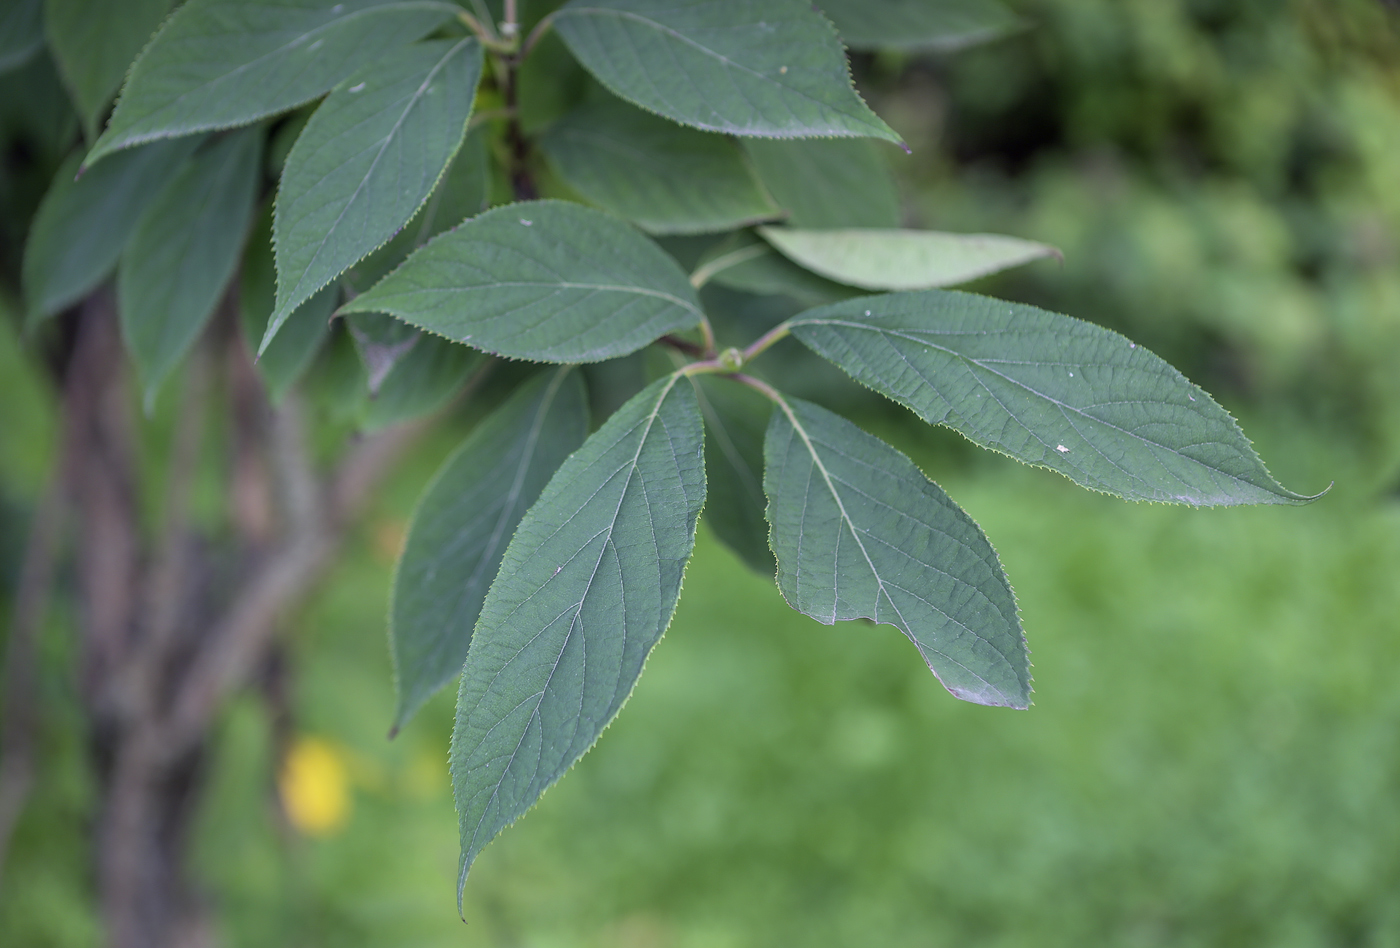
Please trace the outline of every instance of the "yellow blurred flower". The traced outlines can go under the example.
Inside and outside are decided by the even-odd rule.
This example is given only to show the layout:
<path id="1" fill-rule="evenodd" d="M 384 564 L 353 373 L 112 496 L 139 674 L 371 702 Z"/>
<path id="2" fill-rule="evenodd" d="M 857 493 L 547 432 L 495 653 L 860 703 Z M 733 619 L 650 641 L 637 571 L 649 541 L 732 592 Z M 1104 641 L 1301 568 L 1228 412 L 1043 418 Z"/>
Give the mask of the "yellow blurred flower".
<path id="1" fill-rule="evenodd" d="M 301 834 L 308 836 L 329 836 L 341 829 L 348 820 L 352 806 L 346 762 L 343 754 L 328 742 L 316 737 L 301 737 L 290 747 L 278 779 L 278 786 L 283 807 L 290 822 Z"/>

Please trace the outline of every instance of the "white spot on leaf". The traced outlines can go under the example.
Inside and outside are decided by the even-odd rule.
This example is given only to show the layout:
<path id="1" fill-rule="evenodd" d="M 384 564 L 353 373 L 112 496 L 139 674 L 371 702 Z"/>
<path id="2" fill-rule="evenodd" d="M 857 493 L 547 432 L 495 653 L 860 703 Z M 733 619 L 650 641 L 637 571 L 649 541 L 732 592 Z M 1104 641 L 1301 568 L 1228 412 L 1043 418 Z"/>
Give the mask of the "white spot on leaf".
<path id="1" fill-rule="evenodd" d="M 532 225 L 533 221 L 525 219 L 520 219 L 520 223 L 524 226 L 528 227 Z"/>
<path id="2" fill-rule="evenodd" d="M 1063 454 L 1068 453 L 1070 449 L 1065 446 L 1061 444 L 1056 447 L 1057 451 Z"/>
<path id="3" fill-rule="evenodd" d="M 362 82 L 354 86 L 350 87 L 347 91 L 352 94 L 361 92 L 366 88 L 367 82 Z"/>

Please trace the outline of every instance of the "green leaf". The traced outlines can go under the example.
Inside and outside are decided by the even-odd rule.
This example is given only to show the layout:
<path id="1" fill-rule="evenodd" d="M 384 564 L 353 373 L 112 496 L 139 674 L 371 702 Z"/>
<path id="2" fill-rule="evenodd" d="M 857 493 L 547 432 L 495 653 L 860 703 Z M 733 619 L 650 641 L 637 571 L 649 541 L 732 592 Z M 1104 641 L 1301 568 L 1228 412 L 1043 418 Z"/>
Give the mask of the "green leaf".
<path id="1" fill-rule="evenodd" d="M 342 308 L 342 312 L 386 312 L 427 330 L 486 351 L 517 358 L 550 362 L 597 362 L 631 353 L 666 333 L 698 326 L 702 315 L 692 286 L 673 259 L 632 227 L 609 215 L 566 202 L 540 200 L 493 209 L 428 243 L 380 283 Z"/>
<path id="2" fill-rule="evenodd" d="M 859 295 L 860 291 L 826 279 L 790 261 L 749 231 L 741 231 L 704 254 L 696 271 L 697 279 L 753 294 L 787 296 L 806 306 L 818 306 Z"/>
<path id="3" fill-rule="evenodd" d="M 361 429 L 371 432 L 395 423 L 429 414 L 445 406 L 465 385 L 484 358 L 480 353 L 427 333 L 416 333 L 411 345 L 391 366 L 366 404 L 360 418 Z"/>
<path id="4" fill-rule="evenodd" d="M 201 142 L 195 137 L 176 141 L 160 142 L 126 152 L 76 178 L 81 156 L 75 155 L 61 167 L 39 207 L 26 244 L 23 265 L 24 294 L 31 320 L 49 316 L 72 304 L 95 288 L 111 272 L 141 215 Z"/>
<path id="5" fill-rule="evenodd" d="M 777 567 L 769 545 L 763 486 L 764 435 L 773 409 L 771 403 L 749 388 L 726 381 L 700 376 L 692 380 L 697 386 L 706 429 L 706 478 L 709 497 L 704 517 L 706 523 L 718 538 L 755 571 L 770 578 Z"/>
<path id="6" fill-rule="evenodd" d="M 870 290 L 916 290 L 955 285 L 1048 256 L 1059 256 L 1055 247 L 1000 235 L 972 235 L 910 230 L 861 229 L 807 230 L 791 228 L 761 227 L 757 232 L 789 259 L 811 271 L 838 282 Z"/>
<path id="7" fill-rule="evenodd" d="M 869 227 L 898 227 L 901 221 L 899 196 L 889 168 L 873 142 L 840 139 L 793 142 L 749 140 L 744 143 L 764 185 L 788 213 L 787 224 L 803 228 Z"/>
<path id="8" fill-rule="evenodd" d="M 655 234 L 683 234 L 717 232 L 776 217 L 782 213 L 758 182 L 741 149 L 729 138 L 687 129 L 613 100 L 578 108 L 550 127 L 539 143 L 561 179 L 587 199 Z"/>
<path id="9" fill-rule="evenodd" d="M 866 106 L 852 86 L 844 52 L 832 26 L 804 0 L 715 0 L 677 4 L 674 0 L 574 0 L 556 13 L 555 28 L 581 63 L 615 94 L 679 123 L 722 133 L 775 138 L 834 137 L 876 137 L 898 142 L 900 138 Z"/>
<path id="10" fill-rule="evenodd" d="M 277 308 L 269 325 L 269 340 L 292 309 L 391 238 L 423 207 L 463 142 L 481 69 L 481 47 L 474 39 L 417 43 L 391 54 L 343 81 L 316 111 L 290 153 L 280 182 L 274 227 L 278 280 Z"/>
<path id="11" fill-rule="evenodd" d="M 214 310 L 236 266 L 253 216 L 263 135 L 259 127 L 224 135 L 195 156 L 159 195 L 144 214 L 121 258 L 117 286 L 123 337 L 141 376 L 148 408 L 163 380 L 192 346 Z"/>
<path id="12" fill-rule="evenodd" d="M 256 360 L 256 369 L 267 387 L 272 401 L 277 404 L 306 371 L 328 335 L 330 318 L 339 300 L 339 287 L 331 286 L 322 290 L 293 312 L 274 341 Z M 266 330 L 275 303 L 275 269 L 271 242 L 272 210 L 270 204 L 255 226 L 243 259 L 239 295 L 240 321 L 245 344 L 254 353 Z"/>
<path id="13" fill-rule="evenodd" d="M 5 72 L 23 65 L 42 48 L 44 41 L 42 16 L 44 0 L 10 0 L 0 12 L 0 72 Z"/>
<path id="14" fill-rule="evenodd" d="M 882 49 L 952 51 L 998 38 L 1021 27 L 1021 21 L 1008 9 L 996 0 L 820 0 L 820 7 L 834 23 L 844 42 L 851 49 L 865 51 Z"/>
<path id="15" fill-rule="evenodd" d="M 89 142 L 95 137 L 98 121 L 120 86 L 127 71 L 170 9 L 170 0 L 98 0 L 44 0 L 45 25 L 50 45 L 65 82 L 73 97 Z"/>
<path id="16" fill-rule="evenodd" d="M 582 444 L 588 432 L 586 395 L 579 372 L 569 366 L 540 374 L 517 390 L 510 400 L 481 423 L 440 468 L 418 502 L 394 579 L 390 634 L 398 698 L 393 730 L 397 731 L 431 695 L 461 672 L 485 595 L 522 517 L 566 458 Z"/>
<path id="17" fill-rule="evenodd" d="M 806 312 L 791 322 L 792 335 L 861 382 L 913 410 L 926 421 L 954 428 L 979 445 L 1058 471 L 1083 486 L 1129 499 L 1207 506 L 1264 503 L 1296 503 L 1311 499 L 1284 489 L 1269 473 L 1229 414 L 1202 390 L 1156 356 L 1118 334 L 1086 322 L 1032 307 L 954 291 L 926 291 L 861 298 Z"/>
<path id="18" fill-rule="evenodd" d="M 456 7 L 441 0 L 189 0 L 171 16 L 132 67 L 111 120 L 84 162 L 89 167 L 107 154 L 147 141 L 246 124 L 295 107 L 324 94 L 343 79 L 395 48 L 422 37 L 455 13 Z"/>
<path id="19" fill-rule="evenodd" d="M 1012 590 L 995 552 L 977 524 L 903 454 L 843 418 L 813 404 L 794 399 L 774 411 L 765 440 L 765 477 L 772 546 L 777 555 L 779 588 L 792 607 L 828 625 L 840 620 L 865 618 L 895 626 L 911 639 L 940 682 L 956 697 L 978 704 L 1027 708 L 1031 694 L 1029 660 Z"/>
<path id="20" fill-rule="evenodd" d="M 672 618 L 705 493 L 702 420 L 693 389 L 674 374 L 652 384 L 623 406 L 563 464 L 520 524 L 484 603 L 463 671 L 450 758 L 462 845 L 458 900 L 472 861 L 491 839 L 522 814 L 589 749 L 629 696 L 648 654 Z"/>
<path id="21" fill-rule="evenodd" d="M 387 314 L 379 313 L 358 313 L 350 316 L 344 321 L 366 372 L 367 387 L 371 396 L 376 395 L 392 369 L 418 342 L 422 334 L 413 327 Z"/>

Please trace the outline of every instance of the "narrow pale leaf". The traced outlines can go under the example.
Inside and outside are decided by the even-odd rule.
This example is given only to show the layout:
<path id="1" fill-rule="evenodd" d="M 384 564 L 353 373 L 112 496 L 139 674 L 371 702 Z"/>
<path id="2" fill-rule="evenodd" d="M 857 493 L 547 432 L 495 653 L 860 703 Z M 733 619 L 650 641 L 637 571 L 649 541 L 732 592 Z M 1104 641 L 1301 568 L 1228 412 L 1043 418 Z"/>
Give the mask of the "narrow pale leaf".
<path id="1" fill-rule="evenodd" d="M 123 338 L 141 377 L 148 407 L 164 379 L 194 343 L 213 312 L 237 264 L 252 219 L 261 152 L 262 129 L 254 128 L 235 132 L 213 142 L 193 158 L 146 210 L 122 256 L 117 286 Z"/>
<path id="2" fill-rule="evenodd" d="M 288 157 L 279 188 L 274 229 L 278 278 L 277 306 L 269 327 L 269 340 L 291 310 L 399 232 L 423 206 L 463 142 L 481 68 L 481 46 L 473 39 L 413 44 L 350 76 L 329 95 L 308 123 Z"/>
<path id="3" fill-rule="evenodd" d="M 170 17 L 132 67 L 108 127 L 84 161 L 88 167 L 109 153 L 151 140 L 247 124 L 313 100 L 359 69 L 393 49 L 422 37 L 455 13 L 456 7 L 441 0 L 189 0 Z"/>
<path id="4" fill-rule="evenodd" d="M 121 85 L 128 68 L 137 57 L 170 9 L 170 0 L 44 0 L 45 27 L 51 48 L 65 82 L 73 97 L 90 142 L 95 135 L 98 120 Z"/>
<path id="5" fill-rule="evenodd" d="M 693 388 L 675 375 L 651 384 L 620 409 L 565 462 L 521 522 L 483 605 L 463 672 L 450 758 L 462 845 L 458 898 L 473 860 L 492 838 L 521 815 L 590 748 L 630 694 L 647 656 L 672 618 L 705 493 L 702 419 Z"/>
<path id="6" fill-rule="evenodd" d="M 992 40 L 1020 28 L 1021 22 L 1009 9 L 996 0 L 820 0 L 819 5 L 836 26 L 845 44 L 853 50 L 870 51 L 882 49 L 952 51 Z"/>
<path id="7" fill-rule="evenodd" d="M 805 0 L 574 0 L 557 13 L 554 27 L 581 63 L 615 94 L 679 123 L 715 132 L 774 138 L 837 137 L 877 137 L 899 142 L 898 136 L 866 106 L 852 86 L 842 46 L 831 24 Z"/>
<path id="8" fill-rule="evenodd" d="M 81 159 L 75 154 L 60 169 L 39 207 L 26 244 L 23 265 L 24 296 L 31 320 L 52 315 L 84 297 L 106 277 L 116 263 L 141 215 L 201 142 L 194 137 L 156 143 L 124 153 L 75 179 Z"/>
<path id="9" fill-rule="evenodd" d="M 1030 696 L 1029 660 L 1012 591 L 996 554 L 977 524 L 903 454 L 841 417 L 812 404 L 792 398 L 773 413 L 765 441 L 765 478 L 772 545 L 778 560 L 778 585 L 791 606 L 825 624 L 862 617 L 894 626 L 910 638 L 940 682 L 956 697 L 979 704 L 1027 708 Z"/>
<path id="10" fill-rule="evenodd" d="M 0 73 L 22 66 L 41 49 L 44 43 L 43 20 L 43 0 L 9 0 L 0 11 Z"/>
<path id="11" fill-rule="evenodd" d="M 436 334 L 500 355 L 545 362 L 600 362 L 635 351 L 665 334 L 697 326 L 702 315 L 692 285 L 672 258 L 631 226 L 607 214 L 567 202 L 541 201 L 515 204 L 493 209 L 428 243 L 380 283 L 342 308 L 342 312 L 386 312 Z"/>
<path id="12" fill-rule="evenodd" d="M 586 396 L 579 372 L 570 366 L 544 372 L 517 390 L 510 400 L 482 422 L 442 466 L 418 502 L 393 582 L 390 632 L 398 695 L 394 731 L 400 728 L 433 693 L 460 674 L 486 593 L 522 517 L 566 458 L 582 444 L 588 432 Z"/>
<path id="13" fill-rule="evenodd" d="M 786 224 L 800 228 L 897 227 L 901 221 L 899 195 L 889 168 L 874 142 L 859 140 L 823 139 L 808 141 L 768 141 L 751 139 L 744 143 L 764 185 L 788 214 Z"/>
<path id="14" fill-rule="evenodd" d="M 1057 471 L 1084 486 L 1128 499 L 1206 506 L 1263 503 L 1296 503 L 1311 499 L 1283 488 L 1270 474 L 1230 415 L 1202 390 L 1161 359 L 1118 334 L 1086 322 L 1027 306 L 954 291 L 926 291 L 855 299 L 804 313 L 791 323 L 792 335 L 864 384 L 906 406 L 928 422 L 950 426 L 978 444 Z"/>
<path id="15" fill-rule="evenodd" d="M 695 379 L 706 428 L 706 473 L 708 501 L 704 515 L 705 522 L 718 538 L 756 572 L 769 577 L 775 574 L 775 560 L 769 546 L 763 487 L 763 449 L 765 434 L 773 408 L 771 403 L 749 388 L 724 380 L 701 376 Z"/>
<path id="16" fill-rule="evenodd" d="M 1047 245 L 1000 235 L 959 234 L 910 230 L 858 229 L 810 230 L 762 226 L 757 232 L 789 259 L 815 273 L 841 283 L 870 290 L 916 290 L 955 285 L 1048 256 L 1058 256 L 1058 250 Z"/>
<path id="17" fill-rule="evenodd" d="M 740 147 L 729 138 L 684 128 L 614 100 L 580 107 L 553 124 L 539 142 L 561 179 L 585 198 L 655 234 L 679 234 L 719 232 L 779 216 L 781 212 L 757 180 Z"/>

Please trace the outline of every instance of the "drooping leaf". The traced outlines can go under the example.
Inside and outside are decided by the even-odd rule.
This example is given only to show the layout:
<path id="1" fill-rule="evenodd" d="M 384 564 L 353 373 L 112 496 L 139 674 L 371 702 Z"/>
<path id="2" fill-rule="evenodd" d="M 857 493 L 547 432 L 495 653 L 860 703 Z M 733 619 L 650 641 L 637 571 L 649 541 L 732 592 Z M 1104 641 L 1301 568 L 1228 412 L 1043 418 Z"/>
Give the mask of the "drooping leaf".
<path id="1" fill-rule="evenodd" d="M 277 404 L 306 371 L 328 335 L 330 317 L 339 301 L 339 287 L 333 285 L 320 291 L 293 312 L 272 344 L 257 358 L 255 367 L 267 387 L 272 401 Z M 255 225 L 243 258 L 239 295 L 240 321 L 245 344 L 254 353 L 265 333 L 275 302 L 275 268 L 271 242 L 272 210 L 270 204 Z"/>
<path id="2" fill-rule="evenodd" d="M 1118 334 L 1086 322 L 1028 306 L 955 291 L 924 291 L 855 299 L 804 313 L 791 323 L 792 335 L 863 383 L 911 409 L 926 421 L 954 428 L 978 444 L 1057 471 L 1084 486 L 1126 498 L 1201 506 L 1300 502 L 1311 499 L 1283 488 L 1270 474 L 1232 418 L 1210 396 L 1156 356 Z"/>
<path id="3" fill-rule="evenodd" d="M 765 517 L 766 501 L 763 490 L 763 444 L 773 405 L 757 393 L 734 383 L 700 376 L 696 380 L 706 431 L 706 475 L 708 499 L 704 520 L 717 537 L 756 572 L 771 577 L 775 572 L 775 561 L 768 543 L 768 526 Z"/>
<path id="4" fill-rule="evenodd" d="M 705 493 L 702 420 L 692 387 L 675 375 L 653 383 L 621 408 L 563 464 L 521 522 L 483 605 L 464 667 L 450 758 L 462 845 L 459 894 L 473 860 L 493 837 L 527 810 L 595 741 L 628 697 L 648 655 L 672 618 Z"/>
<path id="5" fill-rule="evenodd" d="M 778 584 L 789 605 L 825 624 L 862 617 L 896 626 L 909 637 L 939 680 L 956 697 L 979 704 L 1027 708 L 1030 696 L 1029 660 L 1013 594 L 997 556 L 977 524 L 903 454 L 843 418 L 813 404 L 791 398 L 772 414 L 765 442 L 765 481 L 772 545 L 778 561 Z"/>
<path id="6" fill-rule="evenodd" d="M 119 88 L 128 68 L 137 57 L 170 9 L 170 0 L 110 0 L 103 2 L 88 0 L 44 0 L 45 26 L 50 46 L 79 112 L 89 142 L 95 137 L 98 120 Z"/>
<path id="7" fill-rule="evenodd" d="M 270 324 L 269 340 L 291 310 L 358 261 L 396 235 L 424 205 L 463 141 L 481 68 L 481 47 L 474 39 L 418 43 L 394 52 L 344 80 L 316 111 L 290 153 L 281 178 L 274 227 L 278 280 L 277 306 Z"/>
<path id="8" fill-rule="evenodd" d="M 899 196 L 889 168 L 873 142 L 858 140 L 821 139 L 810 141 L 745 141 L 745 146 L 765 186 L 789 215 L 785 223 L 800 228 L 898 227 L 901 220 Z"/>
<path id="9" fill-rule="evenodd" d="M 884 49 L 952 51 L 998 38 L 1021 27 L 1019 19 L 997 0 L 820 0 L 819 6 L 835 24 L 842 39 L 850 49 L 865 51 Z"/>
<path id="10" fill-rule="evenodd" d="M 43 0 L 10 0 L 0 12 L 0 73 L 22 66 L 41 49 L 44 43 L 43 18 Z"/>
<path id="11" fill-rule="evenodd" d="M 189 0 L 172 15 L 133 65 L 109 124 L 86 158 L 86 167 L 112 152 L 155 139 L 247 124 L 292 108 L 320 96 L 361 67 L 374 62 L 390 50 L 420 38 L 453 15 L 457 7 L 442 0 Z"/>
<path id="12" fill-rule="evenodd" d="M 780 211 L 758 182 L 741 149 L 729 138 L 685 128 L 616 101 L 587 104 L 554 123 L 539 142 L 559 176 L 583 197 L 657 235 L 720 232 L 778 216 Z"/>
<path id="13" fill-rule="evenodd" d="M 537 201 L 498 207 L 434 239 L 378 284 L 342 308 L 342 312 L 386 312 L 424 329 L 483 350 L 516 358 L 550 362 L 599 362 L 632 352 L 667 333 L 697 326 L 702 313 L 690 282 L 672 258 L 629 225 L 609 215 L 567 202 Z"/>
<path id="14" fill-rule="evenodd" d="M 704 254 L 696 271 L 697 279 L 753 294 L 786 296 L 805 306 L 817 306 L 860 295 L 860 291 L 824 278 L 792 262 L 749 231 L 740 231 Z"/>
<path id="15" fill-rule="evenodd" d="M 832 25 L 804 0 L 690 0 L 574 0 L 556 13 L 555 28 L 581 63 L 615 94 L 679 123 L 722 133 L 775 138 L 832 137 L 874 137 L 899 142 L 898 136 L 866 106 L 852 86 L 843 50 Z"/>
<path id="16" fill-rule="evenodd" d="M 841 283 L 870 290 L 910 290 L 952 286 L 1045 257 L 1059 255 L 1056 249 L 1047 245 L 1000 235 L 960 234 L 912 230 L 856 229 L 809 230 L 779 227 L 761 227 L 757 232 L 790 260 L 818 274 Z"/>
<path id="17" fill-rule="evenodd" d="M 75 179 L 81 158 L 75 154 L 59 170 L 36 215 L 24 250 L 23 271 L 24 294 L 31 321 L 54 314 L 86 295 L 106 277 L 116 263 L 141 215 L 199 144 L 197 137 L 157 143 L 126 152 Z"/>
<path id="18" fill-rule="evenodd" d="M 445 406 L 466 385 L 485 357 L 478 352 L 428 333 L 416 333 L 413 344 L 390 368 L 366 403 L 360 417 L 361 428 L 366 431 L 374 431 L 398 422 L 430 414 Z"/>
<path id="19" fill-rule="evenodd" d="M 563 461 L 583 443 L 588 431 L 586 396 L 579 372 L 570 366 L 544 372 L 518 389 L 508 402 L 483 421 L 443 464 L 418 502 L 394 579 L 390 632 L 398 699 L 393 730 L 399 729 L 433 693 L 460 673 L 486 593 L 519 522 Z"/>
<path id="20" fill-rule="evenodd" d="M 252 219 L 261 156 L 262 130 L 254 128 L 231 133 L 213 142 L 194 157 L 147 209 L 123 252 L 118 274 L 117 291 L 123 337 L 142 381 L 148 407 L 162 382 L 193 344 L 213 312 L 234 271 Z"/>

